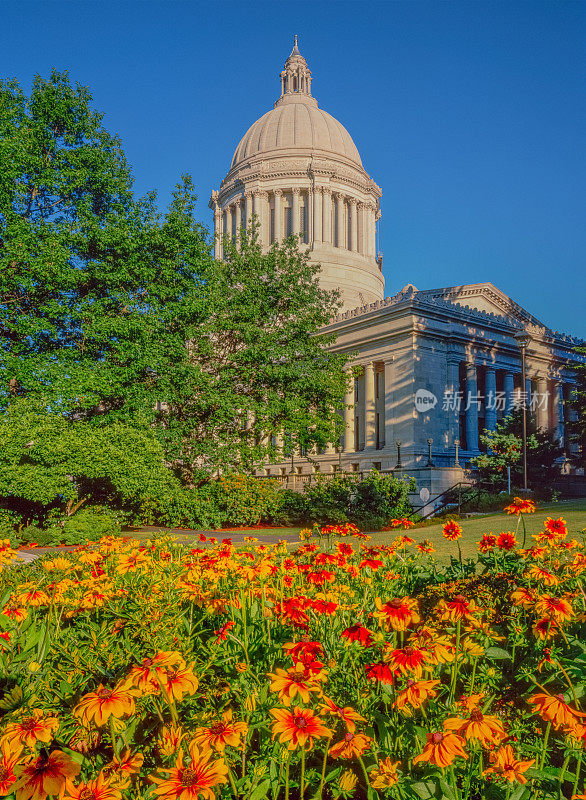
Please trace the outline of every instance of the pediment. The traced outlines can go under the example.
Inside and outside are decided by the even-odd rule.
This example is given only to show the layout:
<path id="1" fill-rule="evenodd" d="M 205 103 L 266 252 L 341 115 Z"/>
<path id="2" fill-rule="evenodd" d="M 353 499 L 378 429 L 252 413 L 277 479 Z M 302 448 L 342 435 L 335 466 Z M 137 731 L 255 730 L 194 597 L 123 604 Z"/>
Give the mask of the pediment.
<path id="1" fill-rule="evenodd" d="M 433 290 L 425 290 L 418 293 L 419 297 L 434 301 L 447 302 L 470 309 L 503 317 L 513 324 L 528 328 L 534 328 L 543 331 L 548 329 L 543 323 L 490 282 L 485 283 L 446 287 Z"/>

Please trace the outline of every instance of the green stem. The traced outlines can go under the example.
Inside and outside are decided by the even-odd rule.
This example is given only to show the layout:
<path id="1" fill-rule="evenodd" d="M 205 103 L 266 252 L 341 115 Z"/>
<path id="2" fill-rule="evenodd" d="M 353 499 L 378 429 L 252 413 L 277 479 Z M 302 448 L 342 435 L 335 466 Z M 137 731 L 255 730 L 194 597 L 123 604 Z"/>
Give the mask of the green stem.
<path id="1" fill-rule="evenodd" d="M 324 786 L 327 757 L 329 748 L 329 744 L 332 739 L 328 739 L 325 746 L 322 767 L 320 784 L 318 792 L 316 796 L 316 800 L 321 800 Z"/>
<path id="2" fill-rule="evenodd" d="M 361 756 L 358 756 L 358 760 L 361 766 L 365 781 L 365 789 L 368 794 L 370 788 L 374 793 L 375 797 L 379 798 L 378 792 L 371 787 L 368 773 L 365 765 L 363 760 Z"/>
<path id="3" fill-rule="evenodd" d="M 287 758 L 285 776 L 285 800 L 289 800 L 289 782 L 290 764 L 290 760 L 291 754 L 289 751 Z"/>
<path id="4" fill-rule="evenodd" d="M 551 728 L 551 722 L 548 722 L 546 729 L 543 743 L 542 754 L 540 764 L 540 770 L 542 770 L 544 766 L 545 762 L 548 741 Z"/>
<path id="5" fill-rule="evenodd" d="M 233 773 L 232 775 L 232 771 L 229 766 L 228 769 L 228 775 L 234 798 L 237 798 L 239 795 L 234 778 Z"/>
<path id="6" fill-rule="evenodd" d="M 456 800 L 460 800 L 461 797 L 459 789 L 457 785 L 457 781 L 453 765 L 452 763 L 449 768 L 450 775 L 455 797 L 456 797 Z"/>
<path id="7" fill-rule="evenodd" d="M 559 800 L 563 800 L 563 788 L 564 778 L 568 763 L 570 758 L 570 754 L 568 754 L 565 759 L 562 766 L 559 778 L 559 790 L 558 788 L 559 796 Z"/>
<path id="8" fill-rule="evenodd" d="M 454 699 L 457 681 L 458 669 L 458 662 L 459 650 L 461 631 L 461 620 L 458 620 L 457 624 L 456 635 L 456 642 L 454 660 L 454 665 L 452 670 L 452 674 L 450 690 L 450 703 Z"/>
<path id="9" fill-rule="evenodd" d="M 112 746 L 114 754 L 118 757 L 119 755 L 119 749 L 117 743 L 114 727 L 114 716 L 110 714 L 109 721 L 109 727 L 111 739 Z"/>
<path id="10" fill-rule="evenodd" d="M 573 788 L 572 795 L 577 794 L 582 762 L 582 752 L 581 750 L 577 758 L 576 775 L 575 780 Z"/>
<path id="11" fill-rule="evenodd" d="M 300 790 L 300 800 L 304 800 L 305 782 L 305 748 L 306 747 L 302 746 L 301 755 L 301 767 Z"/>

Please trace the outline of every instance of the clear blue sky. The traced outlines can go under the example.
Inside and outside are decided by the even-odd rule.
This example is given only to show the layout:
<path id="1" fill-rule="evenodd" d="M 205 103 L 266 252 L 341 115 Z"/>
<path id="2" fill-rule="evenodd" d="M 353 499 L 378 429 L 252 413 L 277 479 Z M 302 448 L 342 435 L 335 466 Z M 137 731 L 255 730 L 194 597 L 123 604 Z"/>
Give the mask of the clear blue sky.
<path id="1" fill-rule="evenodd" d="M 426 288 L 490 280 L 550 327 L 586 338 L 586 2 L 483 2 L 342 2 L 267 1 L 167 2 L 0 2 L 0 76 L 17 78 L 28 91 L 35 72 L 47 77 L 52 67 L 70 72 L 71 79 L 89 86 L 107 128 L 119 135 L 134 171 L 137 194 L 155 188 L 163 206 L 181 173 L 190 172 L 199 190 L 201 219 L 209 226 L 208 197 L 227 172 L 236 144 L 251 123 L 271 107 L 279 92 L 279 74 L 295 33 L 314 76 L 313 90 L 321 106 L 347 126 L 357 145 L 366 169 L 383 189 L 381 235 L 387 296 L 409 283 Z"/>

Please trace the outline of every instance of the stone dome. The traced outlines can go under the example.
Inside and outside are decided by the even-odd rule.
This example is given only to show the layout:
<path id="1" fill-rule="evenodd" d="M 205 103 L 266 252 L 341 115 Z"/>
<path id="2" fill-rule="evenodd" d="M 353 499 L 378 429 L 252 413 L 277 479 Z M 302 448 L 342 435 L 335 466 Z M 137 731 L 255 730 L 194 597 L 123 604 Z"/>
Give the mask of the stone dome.
<path id="1" fill-rule="evenodd" d="M 362 168 L 360 156 L 351 136 L 341 123 L 325 111 L 317 107 L 315 99 L 308 95 L 302 94 L 284 98 L 287 102 L 277 102 L 276 106 L 265 114 L 251 126 L 237 146 L 231 166 L 234 167 L 247 158 L 263 153 L 293 148 L 316 151 L 325 157 L 332 154 L 343 156 Z"/>

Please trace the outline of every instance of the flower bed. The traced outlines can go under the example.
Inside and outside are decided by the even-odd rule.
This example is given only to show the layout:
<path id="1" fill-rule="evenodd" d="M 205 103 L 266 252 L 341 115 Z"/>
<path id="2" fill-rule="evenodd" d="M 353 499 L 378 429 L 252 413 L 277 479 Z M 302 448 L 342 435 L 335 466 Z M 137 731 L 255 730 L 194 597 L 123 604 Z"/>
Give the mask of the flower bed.
<path id="1" fill-rule="evenodd" d="M 520 501 L 509 508 L 517 517 L 517 530 L 483 537 L 475 566 L 457 557 L 459 525 L 445 525 L 446 544 L 456 555 L 448 567 L 435 562 L 429 543 L 417 544 L 403 531 L 387 546 L 374 547 L 352 526 L 330 526 L 289 553 L 284 543 L 256 547 L 253 539 L 238 551 L 227 538 L 187 551 L 165 538 L 142 545 L 111 537 L 68 553 L 45 557 L 30 567 L 3 569 L 0 605 L 0 795 L 26 800 L 58 795 L 65 800 L 118 800 L 124 798 L 281 800 L 347 798 L 543 800 L 585 796 L 580 764 L 586 740 L 586 715 L 580 710 L 586 681 L 584 542 L 572 539 L 562 520 L 548 520 L 544 531 L 522 546 L 523 515 L 532 508 Z M 15 555 L 5 543 L 0 550 L 0 564 L 8 565 Z"/>

